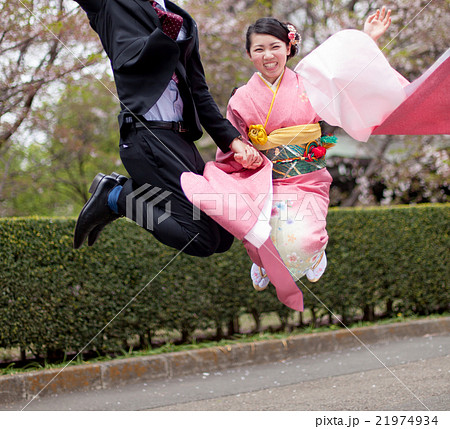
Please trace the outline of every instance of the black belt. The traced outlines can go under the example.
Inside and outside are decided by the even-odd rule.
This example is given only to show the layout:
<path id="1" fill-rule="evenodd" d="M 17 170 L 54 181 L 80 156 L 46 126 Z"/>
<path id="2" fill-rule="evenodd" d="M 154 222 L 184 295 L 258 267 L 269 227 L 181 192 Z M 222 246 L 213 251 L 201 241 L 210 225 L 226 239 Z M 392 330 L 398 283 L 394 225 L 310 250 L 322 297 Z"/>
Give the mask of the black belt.
<path id="1" fill-rule="evenodd" d="M 149 129 L 159 129 L 172 130 L 180 133 L 189 132 L 184 126 L 184 122 L 155 121 L 150 121 L 143 119 L 138 119 L 133 121 L 133 124 L 137 130 L 142 128 Z"/>

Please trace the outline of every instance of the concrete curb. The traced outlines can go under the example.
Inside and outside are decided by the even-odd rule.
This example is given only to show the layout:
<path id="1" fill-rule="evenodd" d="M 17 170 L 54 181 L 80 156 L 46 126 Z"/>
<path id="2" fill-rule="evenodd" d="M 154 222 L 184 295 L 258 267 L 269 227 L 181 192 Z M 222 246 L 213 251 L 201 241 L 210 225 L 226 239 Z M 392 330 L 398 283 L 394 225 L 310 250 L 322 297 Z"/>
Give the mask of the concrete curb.
<path id="1" fill-rule="evenodd" d="M 14 375 L 0 376 L 0 404 L 4 404 L 32 399 L 35 395 L 44 396 L 60 393 L 116 387 L 138 381 L 145 382 L 220 370 L 252 364 L 266 363 L 296 357 L 340 350 L 358 346 L 402 338 L 441 334 L 448 334 L 450 330 L 450 316 L 436 319 L 426 319 L 417 321 L 374 326 L 354 329 L 350 332 L 343 329 L 330 332 L 293 336 L 282 340 L 269 340 L 172 353 L 134 358 L 129 358 L 93 364 L 70 366 L 63 370 L 59 369 L 36 371 Z"/>

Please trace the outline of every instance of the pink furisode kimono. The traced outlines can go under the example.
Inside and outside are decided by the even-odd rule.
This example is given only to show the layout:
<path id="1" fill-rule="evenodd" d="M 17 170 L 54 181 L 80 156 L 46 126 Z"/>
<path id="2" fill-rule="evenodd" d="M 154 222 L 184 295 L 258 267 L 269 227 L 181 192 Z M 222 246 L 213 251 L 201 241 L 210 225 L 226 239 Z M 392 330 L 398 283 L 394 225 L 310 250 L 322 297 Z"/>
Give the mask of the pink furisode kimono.
<path id="1" fill-rule="evenodd" d="M 447 95 L 450 88 L 450 49 L 422 76 L 410 84 L 393 69 L 371 38 L 362 32 L 355 30 L 344 30 L 334 35 L 299 62 L 294 72 L 286 69 L 279 82 L 277 96 L 257 74 L 230 99 L 227 116 L 245 138 L 250 130 L 253 144 L 265 154 L 263 165 L 256 170 L 247 170 L 235 161 L 231 152 L 224 154 L 219 150 L 215 161 L 207 162 L 203 175 L 186 172 L 180 177 L 181 185 L 189 201 L 212 218 L 245 244 L 248 253 L 253 262 L 265 268 L 281 302 L 294 310 L 303 311 L 303 295 L 295 282 L 314 261 L 323 253 L 327 243 L 326 219 L 331 178 L 325 167 L 325 153 L 331 142 L 320 138 L 319 118 L 323 118 L 328 123 L 342 128 L 356 140 L 367 141 L 371 134 L 450 134 L 450 99 Z"/>
<path id="2" fill-rule="evenodd" d="M 252 139 L 253 144 L 273 163 L 273 198 L 270 222 L 271 230 L 270 237 L 281 258 L 295 280 L 300 279 L 323 256 L 328 240 L 326 228 L 326 219 L 329 202 L 329 190 L 332 179 L 325 167 L 325 152 L 329 144 L 322 144 L 319 122 L 320 118 L 312 107 L 306 94 L 302 78 L 287 67 L 284 73 L 272 87 L 258 73 L 254 74 L 247 84 L 239 88 L 230 99 L 227 111 L 227 119 L 246 137 L 256 124 L 256 132 L 261 138 Z M 251 258 L 257 265 L 261 264 L 254 252 L 252 246 L 244 242 Z"/>

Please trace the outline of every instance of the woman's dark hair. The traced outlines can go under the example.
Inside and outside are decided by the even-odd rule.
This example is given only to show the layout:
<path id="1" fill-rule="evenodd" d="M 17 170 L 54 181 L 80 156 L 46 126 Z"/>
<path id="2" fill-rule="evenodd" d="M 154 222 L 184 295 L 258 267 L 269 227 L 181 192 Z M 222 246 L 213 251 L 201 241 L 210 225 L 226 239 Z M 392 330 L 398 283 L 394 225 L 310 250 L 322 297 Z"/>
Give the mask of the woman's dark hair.
<path id="1" fill-rule="evenodd" d="M 246 48 L 247 52 L 250 52 L 251 42 L 251 38 L 252 34 L 267 34 L 275 37 L 282 41 L 287 45 L 291 44 L 288 36 L 289 30 L 287 26 L 290 23 L 283 23 L 276 19 L 269 17 L 264 18 L 260 18 L 253 24 L 248 28 L 246 36 Z M 297 54 L 298 49 L 298 45 L 291 45 L 291 49 L 290 53 L 287 58 L 288 60 Z"/>

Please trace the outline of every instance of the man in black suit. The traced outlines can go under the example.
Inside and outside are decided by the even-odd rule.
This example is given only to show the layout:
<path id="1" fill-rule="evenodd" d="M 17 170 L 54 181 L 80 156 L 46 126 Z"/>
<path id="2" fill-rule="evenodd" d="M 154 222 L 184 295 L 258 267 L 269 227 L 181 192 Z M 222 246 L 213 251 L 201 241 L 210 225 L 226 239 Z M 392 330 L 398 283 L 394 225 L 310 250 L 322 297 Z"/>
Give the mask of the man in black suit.
<path id="1" fill-rule="evenodd" d="M 87 238 L 89 245 L 93 245 L 104 226 L 121 216 L 127 216 L 149 231 L 162 243 L 195 256 L 206 256 L 229 249 L 233 240 L 232 236 L 203 213 L 195 219 L 195 210 L 181 189 L 180 177 L 183 172 L 189 171 L 201 174 L 205 164 L 193 142 L 201 137 L 202 125 L 223 152 L 233 151 L 235 159 L 246 168 L 257 168 L 262 162 L 261 157 L 253 147 L 244 143 L 237 130 L 222 116 L 207 87 L 200 57 L 197 25 L 188 13 L 170 1 L 128 0 L 75 0 L 86 12 L 91 26 L 98 34 L 111 63 L 121 107 L 119 118 L 121 159 L 131 178 L 114 174 L 108 175 L 98 174 L 90 188 L 92 195 L 80 213 L 74 233 L 74 247 L 79 248 Z"/>

